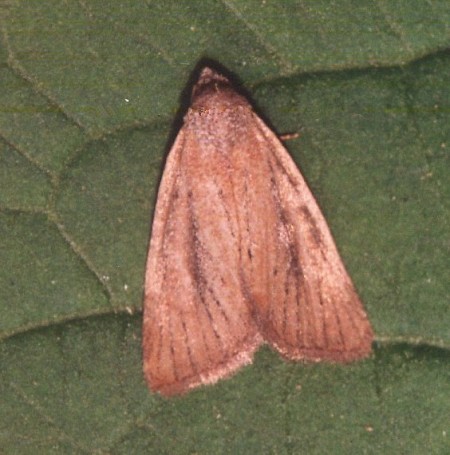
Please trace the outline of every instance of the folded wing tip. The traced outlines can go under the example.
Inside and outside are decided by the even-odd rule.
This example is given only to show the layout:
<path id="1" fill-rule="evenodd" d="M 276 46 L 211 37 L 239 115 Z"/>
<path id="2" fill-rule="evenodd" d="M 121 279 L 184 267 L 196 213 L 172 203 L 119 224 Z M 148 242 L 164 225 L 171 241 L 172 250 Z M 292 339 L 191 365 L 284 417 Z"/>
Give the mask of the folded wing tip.
<path id="1" fill-rule="evenodd" d="M 144 363 L 144 374 L 151 390 L 159 393 L 165 397 L 169 397 L 179 395 L 183 395 L 195 388 L 201 385 L 212 385 L 223 379 L 227 378 L 235 374 L 242 367 L 252 363 L 254 354 L 264 341 L 260 334 L 256 333 L 253 338 L 249 339 L 245 346 L 235 353 L 233 356 L 222 361 L 197 374 L 181 379 L 175 382 L 168 382 L 161 378 L 157 381 L 152 373 L 152 366 Z"/>

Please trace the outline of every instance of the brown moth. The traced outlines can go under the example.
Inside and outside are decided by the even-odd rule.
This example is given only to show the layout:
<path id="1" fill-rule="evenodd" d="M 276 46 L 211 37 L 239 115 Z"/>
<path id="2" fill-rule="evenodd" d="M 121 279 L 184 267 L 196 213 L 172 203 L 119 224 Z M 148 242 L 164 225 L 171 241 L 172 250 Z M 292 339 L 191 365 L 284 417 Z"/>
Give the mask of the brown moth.
<path id="1" fill-rule="evenodd" d="M 342 262 L 324 217 L 298 169 L 278 138 L 255 113 L 246 99 L 234 90 L 227 79 L 210 68 L 204 68 L 193 90 L 191 106 L 168 156 L 158 195 L 146 268 L 143 332 L 143 357 L 144 373 L 150 389 L 166 396 L 183 393 L 202 384 L 211 384 L 232 374 L 243 365 L 251 363 L 254 352 L 265 341 L 288 360 L 349 362 L 370 355 L 373 333 L 360 300 Z"/>

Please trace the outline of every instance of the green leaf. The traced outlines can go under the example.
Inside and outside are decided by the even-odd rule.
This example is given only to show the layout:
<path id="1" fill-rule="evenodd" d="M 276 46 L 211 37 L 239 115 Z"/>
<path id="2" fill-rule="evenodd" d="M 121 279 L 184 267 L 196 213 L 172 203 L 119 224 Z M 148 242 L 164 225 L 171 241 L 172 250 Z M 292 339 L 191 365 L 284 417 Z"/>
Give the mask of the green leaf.
<path id="1" fill-rule="evenodd" d="M 446 453 L 448 439 L 450 319 L 448 309 L 449 206 L 450 58 L 450 7 L 448 1 L 372 2 L 289 1 L 121 2 L 3 1 L 0 5 L 1 34 L 0 49 L 0 321 L 0 452 L 17 453 Z M 288 364 L 264 348 L 253 363 L 231 379 L 174 400 L 165 400 L 147 391 L 141 374 L 140 331 L 144 268 L 153 208 L 164 159 L 179 126 L 193 69 L 205 56 L 232 70 L 251 94 L 256 108 L 279 133 L 299 132 L 301 137 L 286 143 L 318 199 L 373 324 L 378 339 L 373 359 L 347 366 Z"/>

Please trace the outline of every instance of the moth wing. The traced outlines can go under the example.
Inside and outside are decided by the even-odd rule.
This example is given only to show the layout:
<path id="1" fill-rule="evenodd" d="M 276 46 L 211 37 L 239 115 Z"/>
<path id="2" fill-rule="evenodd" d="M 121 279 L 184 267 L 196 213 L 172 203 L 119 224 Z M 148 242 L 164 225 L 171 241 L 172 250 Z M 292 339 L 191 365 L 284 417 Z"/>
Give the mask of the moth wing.
<path id="1" fill-rule="evenodd" d="M 246 245 L 249 253 L 243 267 L 257 317 L 263 337 L 286 358 L 312 360 L 349 361 L 364 357 L 370 353 L 373 336 L 372 330 L 362 305 L 340 257 L 326 222 L 311 192 L 297 167 L 279 140 L 256 114 L 253 137 L 258 137 L 259 145 L 252 148 L 264 151 L 258 159 L 253 159 L 250 174 L 246 179 L 253 185 L 252 191 L 246 193 L 247 200 L 245 205 L 256 208 L 257 219 L 249 223 Z M 270 175 L 269 185 L 263 181 L 263 175 Z M 260 245 L 266 245 L 263 252 Z M 264 198 L 264 206 L 260 205 Z"/>
<path id="2" fill-rule="evenodd" d="M 238 271 L 236 225 L 232 215 L 232 210 L 222 198 L 222 191 L 210 177 L 220 170 L 220 163 L 206 162 L 198 150 L 195 134 L 182 128 L 168 157 L 161 183 L 155 212 L 146 270 L 143 331 L 143 354 L 144 372 L 150 388 L 165 395 L 183 393 L 200 384 L 213 383 L 251 361 L 253 353 L 262 341 L 242 291 Z"/>

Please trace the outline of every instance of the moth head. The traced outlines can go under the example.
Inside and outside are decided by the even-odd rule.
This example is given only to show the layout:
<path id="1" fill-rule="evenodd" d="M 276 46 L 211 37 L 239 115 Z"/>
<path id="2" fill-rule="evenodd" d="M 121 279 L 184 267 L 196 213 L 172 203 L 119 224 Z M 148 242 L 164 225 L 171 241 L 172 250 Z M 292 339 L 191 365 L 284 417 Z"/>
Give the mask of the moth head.
<path id="1" fill-rule="evenodd" d="M 219 107 L 224 110 L 228 107 L 235 107 L 238 105 L 248 106 L 248 102 L 239 94 L 233 89 L 228 79 L 214 70 L 206 66 L 201 72 L 199 78 L 192 91 L 191 106 L 194 110 L 206 111 L 214 107 Z"/>

